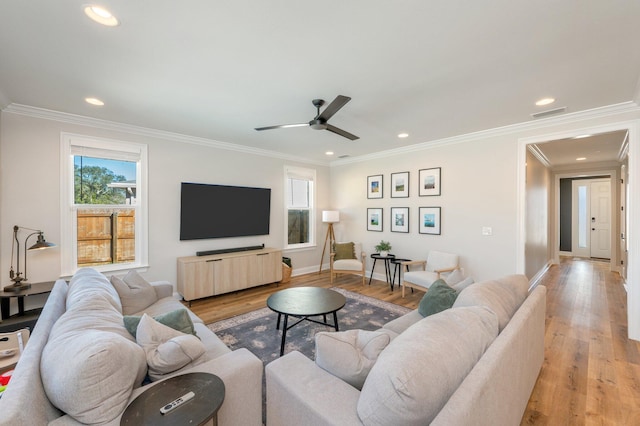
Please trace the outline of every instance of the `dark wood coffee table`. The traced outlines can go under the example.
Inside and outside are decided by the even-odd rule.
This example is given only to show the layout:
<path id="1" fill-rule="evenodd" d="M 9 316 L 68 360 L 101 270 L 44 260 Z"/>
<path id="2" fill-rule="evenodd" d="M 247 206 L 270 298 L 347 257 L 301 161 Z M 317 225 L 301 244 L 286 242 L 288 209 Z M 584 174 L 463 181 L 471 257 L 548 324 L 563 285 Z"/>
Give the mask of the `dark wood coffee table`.
<path id="1" fill-rule="evenodd" d="M 278 314 L 277 324 L 276 326 L 279 330 L 281 316 L 284 315 L 284 319 L 282 333 L 280 356 L 284 354 L 285 343 L 287 331 L 301 322 L 306 320 L 315 323 L 332 327 L 337 331 L 339 331 L 337 316 L 337 311 L 344 307 L 346 300 L 345 296 L 335 291 L 323 288 L 313 287 L 295 287 L 276 292 L 269 297 L 267 301 L 267 306 L 272 310 Z M 288 325 L 288 316 L 293 316 L 300 319 L 292 325 Z M 333 314 L 333 325 L 327 322 L 327 314 Z M 323 321 L 319 321 L 312 318 L 311 317 L 323 315 Z"/>
<path id="2" fill-rule="evenodd" d="M 152 386 L 137 397 L 126 409 L 121 419 L 121 425 L 147 425 L 151 426 L 174 425 L 201 425 L 213 419 L 213 424 L 217 425 L 217 413 L 224 400 L 225 392 L 224 384 L 218 376 L 208 373 L 188 373 L 170 378 Z M 160 409 L 167 404 L 188 393 L 192 391 L 196 394 L 192 399 L 164 415 L 160 413 Z"/>

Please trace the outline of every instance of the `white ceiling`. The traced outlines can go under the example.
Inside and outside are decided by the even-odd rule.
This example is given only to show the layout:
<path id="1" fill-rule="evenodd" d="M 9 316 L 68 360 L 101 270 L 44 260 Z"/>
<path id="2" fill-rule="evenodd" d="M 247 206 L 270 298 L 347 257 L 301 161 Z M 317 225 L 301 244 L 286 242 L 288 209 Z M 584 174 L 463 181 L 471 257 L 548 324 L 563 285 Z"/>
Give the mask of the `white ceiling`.
<path id="1" fill-rule="evenodd" d="M 545 143 L 534 144 L 535 146 L 542 154 L 550 168 L 557 168 L 565 166 L 570 166 L 580 168 L 586 164 L 619 162 L 624 160 L 626 157 L 627 130 L 591 135 L 581 135 L 575 138 L 557 140 Z"/>
<path id="2" fill-rule="evenodd" d="M 640 0 L 527 1 L 412 0 L 400 1 L 362 0 L 289 1 L 149 0 L 101 0 L 121 21 L 121 25 L 111 29 L 92 22 L 83 13 L 84 0 L 4 0 L 0 2 L 0 106 L 20 104 L 287 153 L 317 161 L 329 161 L 324 151 L 335 151 L 334 159 L 344 155 L 356 156 L 532 120 L 531 113 L 566 106 L 568 113 L 637 100 L 640 74 Z M 333 100 L 339 93 L 353 98 L 329 122 L 361 137 L 353 142 L 329 132 L 303 127 L 256 132 L 254 127 L 310 121 L 316 114 L 311 99 Z M 533 102 L 548 95 L 558 99 L 552 106 L 536 107 Z M 92 95 L 107 103 L 102 107 L 89 106 L 82 100 Z M 399 131 L 411 134 L 407 139 L 397 139 Z"/>

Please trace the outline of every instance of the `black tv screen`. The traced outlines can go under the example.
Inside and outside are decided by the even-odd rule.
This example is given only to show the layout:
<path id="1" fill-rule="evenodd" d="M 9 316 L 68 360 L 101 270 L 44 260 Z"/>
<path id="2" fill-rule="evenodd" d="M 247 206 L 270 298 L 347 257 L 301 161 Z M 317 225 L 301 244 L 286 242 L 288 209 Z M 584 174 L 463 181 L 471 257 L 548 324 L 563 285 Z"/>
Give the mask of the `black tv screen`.
<path id="1" fill-rule="evenodd" d="M 265 235 L 269 234 L 270 214 L 270 201 L 271 189 L 191 183 L 182 183 L 181 190 L 180 240 L 188 240 L 246 236 Z"/>

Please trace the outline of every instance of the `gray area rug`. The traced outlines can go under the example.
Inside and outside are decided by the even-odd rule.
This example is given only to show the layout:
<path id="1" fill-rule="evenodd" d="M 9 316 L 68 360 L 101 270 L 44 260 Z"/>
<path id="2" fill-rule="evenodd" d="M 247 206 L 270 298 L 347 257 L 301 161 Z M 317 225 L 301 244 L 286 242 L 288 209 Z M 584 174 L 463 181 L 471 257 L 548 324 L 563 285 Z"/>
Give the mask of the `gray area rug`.
<path id="1" fill-rule="evenodd" d="M 230 349 L 247 348 L 262 360 L 265 365 L 279 357 L 282 331 L 276 329 L 277 314 L 266 307 L 241 315 L 207 325 Z M 339 288 L 331 288 L 344 295 L 347 299 L 344 307 L 337 312 L 339 328 L 342 331 L 353 329 L 374 330 L 380 328 L 387 322 L 411 311 L 407 308 Z M 335 331 L 332 327 L 315 324 L 308 321 L 304 321 L 289 330 L 286 339 L 285 354 L 295 350 L 299 351 L 313 360 L 315 356 L 315 334 L 320 331 Z M 290 324 L 296 319 L 290 317 Z M 332 322 L 331 314 L 327 319 Z"/>

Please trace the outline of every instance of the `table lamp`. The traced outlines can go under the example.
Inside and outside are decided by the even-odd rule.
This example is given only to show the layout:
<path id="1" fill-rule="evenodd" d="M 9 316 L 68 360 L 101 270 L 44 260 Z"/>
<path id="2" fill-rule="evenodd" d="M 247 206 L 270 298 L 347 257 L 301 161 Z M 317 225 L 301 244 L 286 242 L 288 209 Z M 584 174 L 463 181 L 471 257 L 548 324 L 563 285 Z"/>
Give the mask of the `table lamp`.
<path id="1" fill-rule="evenodd" d="M 8 292 L 18 292 L 30 288 L 31 284 L 25 282 L 27 279 L 27 252 L 33 250 L 39 250 L 54 247 L 55 244 L 47 242 L 43 235 L 43 231 L 19 226 L 14 226 L 13 231 L 13 236 L 11 260 L 10 277 L 14 284 L 4 287 L 3 291 Z M 20 271 L 20 243 L 18 237 L 19 230 L 33 231 L 24 239 L 25 254 L 24 252 L 24 273 Z M 27 249 L 28 239 L 34 235 L 38 235 L 37 242 Z M 15 252 L 16 267 L 15 272 L 13 267 L 14 255 Z"/>

